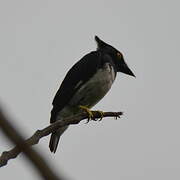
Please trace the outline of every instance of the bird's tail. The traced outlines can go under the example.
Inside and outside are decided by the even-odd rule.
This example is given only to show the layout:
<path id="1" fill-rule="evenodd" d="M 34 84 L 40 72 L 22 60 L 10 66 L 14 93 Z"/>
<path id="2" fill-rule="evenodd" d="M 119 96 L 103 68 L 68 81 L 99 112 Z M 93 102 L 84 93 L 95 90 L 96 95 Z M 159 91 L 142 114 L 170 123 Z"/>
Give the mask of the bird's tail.
<path id="1" fill-rule="evenodd" d="M 58 129 L 58 131 L 51 134 L 50 142 L 49 143 L 49 147 L 51 152 L 55 153 L 57 149 L 60 137 L 68 127 L 69 126 L 65 126 L 65 127 Z"/>

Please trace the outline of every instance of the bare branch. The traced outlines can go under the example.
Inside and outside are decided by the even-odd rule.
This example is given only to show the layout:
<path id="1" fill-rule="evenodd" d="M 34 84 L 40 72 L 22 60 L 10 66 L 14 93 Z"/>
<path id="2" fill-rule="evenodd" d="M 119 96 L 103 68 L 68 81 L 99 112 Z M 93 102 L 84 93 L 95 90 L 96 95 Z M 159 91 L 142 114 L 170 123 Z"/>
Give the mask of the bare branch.
<path id="1" fill-rule="evenodd" d="M 77 124 L 81 121 L 85 119 L 88 119 L 88 115 L 86 112 L 82 112 L 84 113 L 78 114 L 69 118 L 67 118 L 61 121 L 58 121 L 41 130 L 37 130 L 31 137 L 24 142 L 26 145 L 31 146 L 37 144 L 41 138 L 48 135 L 62 127 L 73 124 Z M 1 156 L 0 157 L 0 167 L 4 166 L 7 164 L 8 160 L 15 158 L 22 152 L 22 149 L 16 146 L 12 149 L 8 151 L 3 152 Z M 106 117 L 111 117 L 120 118 L 120 116 L 124 113 L 120 112 L 103 112 L 103 118 Z M 92 111 L 93 115 L 93 119 L 91 120 L 97 121 L 99 118 L 102 119 L 102 114 L 97 111 Z"/>
<path id="2" fill-rule="evenodd" d="M 41 155 L 31 148 L 23 138 L 21 134 L 14 128 L 1 111 L 0 112 L 0 126 L 3 131 L 11 141 L 15 144 L 16 144 L 16 148 L 14 148 L 14 152 L 16 153 L 18 152 L 22 152 L 27 156 L 25 156 L 31 163 L 35 168 L 42 178 L 48 180 L 50 179 L 55 180 L 61 180 L 63 179 L 59 177 L 55 175 L 55 174 L 48 165 L 48 163 L 43 159 Z M 3 161 L 8 158 L 16 157 L 15 156 L 11 151 L 10 155 L 8 152 L 4 152 L 1 157 L 3 157 L 0 160 L 1 166 L 5 163 L 5 161 Z"/>

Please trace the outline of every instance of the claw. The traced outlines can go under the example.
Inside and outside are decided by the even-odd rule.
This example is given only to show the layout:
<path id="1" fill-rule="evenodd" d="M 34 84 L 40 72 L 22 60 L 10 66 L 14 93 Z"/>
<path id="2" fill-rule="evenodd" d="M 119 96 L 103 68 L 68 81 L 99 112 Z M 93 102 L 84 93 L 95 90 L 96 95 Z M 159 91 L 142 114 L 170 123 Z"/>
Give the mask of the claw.
<path id="1" fill-rule="evenodd" d="M 93 120 L 93 114 L 89 108 L 85 106 L 81 106 L 80 104 L 79 108 L 80 108 L 85 111 L 86 111 L 87 115 L 88 113 L 88 118 L 86 123 L 88 123 L 92 118 Z"/>
<path id="2" fill-rule="evenodd" d="M 101 116 L 99 120 L 100 122 L 104 116 L 104 112 L 102 111 L 98 111 L 96 112 L 100 113 Z"/>

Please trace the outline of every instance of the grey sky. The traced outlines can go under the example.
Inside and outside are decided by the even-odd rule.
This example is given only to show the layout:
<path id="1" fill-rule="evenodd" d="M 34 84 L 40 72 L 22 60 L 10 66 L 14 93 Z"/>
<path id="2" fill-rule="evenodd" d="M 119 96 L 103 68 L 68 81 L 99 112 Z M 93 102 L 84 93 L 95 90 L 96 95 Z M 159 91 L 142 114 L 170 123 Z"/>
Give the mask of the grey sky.
<path id="1" fill-rule="evenodd" d="M 1 89 L 0 98 L 7 111 L 21 130 L 29 137 L 38 128 L 42 128 L 49 124 L 51 103 L 56 92 L 68 69 L 85 54 L 95 49 L 94 34 L 122 51 L 128 64 L 136 75 L 136 80 L 123 74 L 119 74 L 110 92 L 94 109 L 124 111 L 125 115 L 120 120 L 106 119 L 100 123 L 92 122 L 87 125 L 83 124 L 73 126 L 63 135 L 56 154 L 51 154 L 48 148 L 49 137 L 43 139 L 35 148 L 39 149 L 56 171 L 62 170 L 69 178 L 76 180 L 116 179 L 127 180 L 148 180 L 171 179 L 175 180 L 180 178 L 180 150 L 179 111 L 180 103 L 179 94 L 180 90 L 179 81 L 180 73 L 179 69 L 180 63 L 179 47 L 180 47 L 179 1 L 148 0 L 97 1 L 93 0 L 89 1 L 78 0 L 74 1 L 42 0 L 5 0 L 0 0 L 0 75 Z M 16 159 L 11 161 L 8 165 L 0 170 L 0 179 L 20 178 L 28 180 L 39 179 L 28 163 L 24 162 L 22 155 Z M 12 147 L 0 131 L 0 152 Z"/>

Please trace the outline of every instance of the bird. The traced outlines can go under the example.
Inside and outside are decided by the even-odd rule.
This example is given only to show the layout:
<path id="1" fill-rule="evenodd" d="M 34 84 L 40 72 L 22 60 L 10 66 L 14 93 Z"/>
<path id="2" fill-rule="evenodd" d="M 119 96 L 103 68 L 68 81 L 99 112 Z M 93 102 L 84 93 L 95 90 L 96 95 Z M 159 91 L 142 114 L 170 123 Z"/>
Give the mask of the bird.
<path id="1" fill-rule="evenodd" d="M 83 57 L 76 63 L 72 67 L 67 73 L 58 90 L 54 98 L 52 103 L 53 107 L 51 111 L 50 123 L 63 120 L 65 118 L 67 118 L 81 112 L 83 109 L 88 111 L 102 99 L 107 93 L 110 89 L 116 77 L 117 73 L 121 72 L 131 76 L 135 76 L 125 61 L 122 53 L 118 50 L 109 44 L 105 42 L 97 36 L 95 36 L 95 40 L 97 44 L 97 49 L 87 54 Z M 60 128 L 56 131 L 51 134 L 49 145 L 50 151 L 54 153 L 56 152 L 61 135 L 67 130 L 68 126 Z"/>

